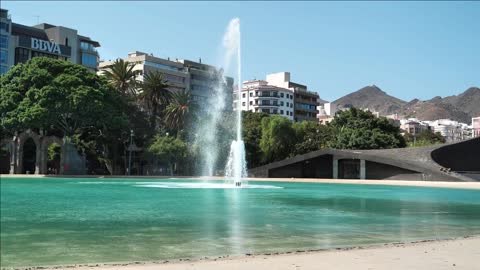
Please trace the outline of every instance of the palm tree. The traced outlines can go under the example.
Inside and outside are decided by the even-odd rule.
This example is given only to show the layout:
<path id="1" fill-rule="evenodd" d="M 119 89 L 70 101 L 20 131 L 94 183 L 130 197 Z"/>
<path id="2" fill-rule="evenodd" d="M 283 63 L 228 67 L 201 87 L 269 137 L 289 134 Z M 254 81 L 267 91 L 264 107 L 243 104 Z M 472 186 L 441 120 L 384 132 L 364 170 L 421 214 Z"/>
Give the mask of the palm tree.
<path id="1" fill-rule="evenodd" d="M 138 71 L 133 70 L 136 63 L 131 62 L 127 62 L 122 59 L 116 59 L 112 65 L 108 69 L 103 72 L 103 74 L 120 93 L 125 94 L 129 94 L 136 95 L 136 89 L 138 85 L 136 78 Z"/>
<path id="2" fill-rule="evenodd" d="M 158 71 L 153 71 L 144 75 L 143 83 L 140 84 L 141 92 L 139 95 L 139 100 L 144 103 L 146 107 L 150 112 L 151 117 L 150 120 L 152 128 L 156 128 L 156 118 L 166 107 L 171 98 L 172 93 L 168 89 L 170 86 L 164 78 L 162 73 Z"/>
<path id="3" fill-rule="evenodd" d="M 172 100 L 170 104 L 166 107 L 165 114 L 165 122 L 168 128 L 174 129 L 178 131 L 183 129 L 192 116 L 198 109 L 198 104 L 193 100 L 190 92 L 185 90 L 181 90 L 183 91 L 176 92 L 172 94 Z"/>

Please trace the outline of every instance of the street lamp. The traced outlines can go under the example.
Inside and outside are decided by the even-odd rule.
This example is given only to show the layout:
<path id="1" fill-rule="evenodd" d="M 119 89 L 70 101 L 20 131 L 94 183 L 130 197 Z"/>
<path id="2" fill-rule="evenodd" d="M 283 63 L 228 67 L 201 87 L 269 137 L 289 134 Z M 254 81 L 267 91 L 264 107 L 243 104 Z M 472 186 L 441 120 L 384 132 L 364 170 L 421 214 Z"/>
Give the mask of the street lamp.
<path id="1" fill-rule="evenodd" d="M 131 174 L 131 158 L 133 145 L 133 141 L 134 131 L 132 130 L 130 130 L 130 138 L 129 155 L 128 172 L 129 177 Z"/>

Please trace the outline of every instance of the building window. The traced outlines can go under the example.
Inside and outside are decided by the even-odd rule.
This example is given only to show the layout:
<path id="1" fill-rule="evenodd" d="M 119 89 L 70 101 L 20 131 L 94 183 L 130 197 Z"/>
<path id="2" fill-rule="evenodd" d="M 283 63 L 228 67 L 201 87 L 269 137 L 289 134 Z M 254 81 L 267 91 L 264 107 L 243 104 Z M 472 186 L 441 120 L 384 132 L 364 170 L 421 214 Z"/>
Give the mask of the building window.
<path id="1" fill-rule="evenodd" d="M 293 116 L 293 112 L 291 110 L 290 112 L 290 116 Z"/>
<path id="2" fill-rule="evenodd" d="M 277 100 L 273 100 L 273 104 L 274 106 L 278 106 L 278 104 Z"/>
<path id="3" fill-rule="evenodd" d="M 270 113 L 270 109 L 262 109 L 262 112 L 266 113 Z"/>
<path id="4" fill-rule="evenodd" d="M 168 74 L 163 73 L 164 79 L 171 83 L 183 84 L 185 80 L 185 78 L 184 77 Z M 198 87 L 195 85 L 196 86 L 195 89 L 197 90 L 205 87 Z"/>
<path id="5" fill-rule="evenodd" d="M 85 42 L 82 41 L 80 44 L 81 49 L 84 50 L 94 52 L 96 52 L 96 50 L 93 44 Z"/>
<path id="6" fill-rule="evenodd" d="M 8 68 L 5 66 L 0 66 L 0 74 L 5 74 L 7 72 Z"/>
<path id="7" fill-rule="evenodd" d="M 256 96 L 259 96 L 259 92 L 257 90 L 255 93 Z"/>
<path id="8" fill-rule="evenodd" d="M 282 110 L 280 110 L 280 114 L 283 115 L 284 113 L 284 111 Z"/>
<path id="9" fill-rule="evenodd" d="M 284 106 L 284 102 L 282 100 L 280 103 L 281 106 Z"/>
<path id="10" fill-rule="evenodd" d="M 32 51 L 32 58 L 35 57 L 46 57 L 54 59 L 58 59 L 58 56 L 53 54 L 44 53 L 42 52 Z"/>
<path id="11" fill-rule="evenodd" d="M 144 65 L 155 67 L 161 69 L 163 69 L 175 71 L 179 71 L 179 68 L 172 66 L 162 64 L 149 61 L 144 61 Z M 192 75 L 192 79 L 196 79 L 201 80 L 204 78 L 201 79 L 196 77 Z"/>
<path id="12" fill-rule="evenodd" d="M 277 114 L 278 112 L 278 110 L 277 109 L 273 109 L 273 114 Z"/>
<path id="13" fill-rule="evenodd" d="M 290 103 L 290 108 L 293 108 L 293 103 Z"/>
<path id="14" fill-rule="evenodd" d="M 278 97 L 278 92 L 276 91 L 273 92 L 273 97 Z"/>
<path id="15" fill-rule="evenodd" d="M 252 105 L 253 105 L 253 102 L 251 100 L 249 104 Z"/>
<path id="16" fill-rule="evenodd" d="M 30 56 L 30 50 L 23 48 L 16 48 L 15 51 L 15 64 L 22 63 L 24 63 L 29 60 Z"/>
<path id="17" fill-rule="evenodd" d="M 246 106 L 246 102 L 242 102 L 242 106 Z"/>
<path id="18" fill-rule="evenodd" d="M 0 53 L 0 63 L 3 64 L 7 64 L 8 60 L 7 62 L 8 58 L 8 52 L 3 50 L 1 50 Z"/>
<path id="19" fill-rule="evenodd" d="M 249 93 L 250 97 L 253 97 L 253 92 L 251 92 Z"/>
<path id="20" fill-rule="evenodd" d="M 258 105 L 258 100 L 255 100 L 255 105 Z"/>
<path id="21" fill-rule="evenodd" d="M 7 32 L 9 32 L 9 25 L 8 23 L 0 22 L 0 29 L 2 29 L 6 31 Z"/>
<path id="22" fill-rule="evenodd" d="M 246 94 L 244 92 L 242 95 L 242 98 L 246 98 Z"/>
<path id="23" fill-rule="evenodd" d="M 284 97 L 284 93 L 280 93 L 280 97 L 283 98 Z"/>
<path id="24" fill-rule="evenodd" d="M 270 105 L 270 101 L 268 100 L 262 100 L 261 103 L 263 105 Z"/>
<path id="25" fill-rule="evenodd" d="M 97 66 L 97 56 L 95 55 L 90 54 L 82 53 L 82 65 L 86 66 L 95 67 Z"/>
<path id="26" fill-rule="evenodd" d="M 0 35 L 0 48 L 4 49 L 8 49 L 8 36 L 2 35 Z"/>

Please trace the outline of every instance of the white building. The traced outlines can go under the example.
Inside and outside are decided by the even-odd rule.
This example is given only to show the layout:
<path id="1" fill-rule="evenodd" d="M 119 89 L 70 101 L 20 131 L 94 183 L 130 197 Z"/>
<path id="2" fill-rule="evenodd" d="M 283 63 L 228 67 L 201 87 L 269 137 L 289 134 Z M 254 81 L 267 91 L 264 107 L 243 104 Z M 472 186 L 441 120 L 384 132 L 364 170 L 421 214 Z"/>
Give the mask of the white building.
<path id="1" fill-rule="evenodd" d="M 480 137 L 480 116 L 478 117 L 476 117 L 472 118 L 472 137 Z"/>
<path id="2" fill-rule="evenodd" d="M 444 137 L 447 142 L 453 142 L 467 139 L 472 137 L 471 130 L 467 124 L 463 123 L 459 123 L 458 121 L 454 121 L 449 119 L 440 119 L 433 121 L 422 121 L 429 125 L 433 132 L 438 132 Z"/>
<path id="3" fill-rule="evenodd" d="M 269 85 L 267 81 L 261 80 L 254 80 L 250 81 L 247 81 L 243 83 L 240 100 L 241 100 L 241 108 L 243 111 L 262 112 L 270 114 L 277 114 L 285 117 L 291 120 L 294 120 L 294 93 L 289 89 Z"/>
<path id="4" fill-rule="evenodd" d="M 293 121 L 317 121 L 316 115 L 318 114 L 317 107 L 320 103 L 319 93 L 307 91 L 307 86 L 290 81 L 290 72 L 279 72 L 281 73 L 268 74 L 265 80 L 258 80 L 246 81 L 243 83 L 240 100 L 240 108 L 245 111 L 262 112 L 281 115 Z M 237 98 L 234 96 L 234 108 L 237 107 L 236 102 Z"/>
<path id="5" fill-rule="evenodd" d="M 320 124 L 327 124 L 331 122 L 334 118 L 335 114 L 337 111 L 337 106 L 333 103 L 324 103 L 317 106 L 317 109 L 319 113 L 317 114 L 317 118 Z"/>

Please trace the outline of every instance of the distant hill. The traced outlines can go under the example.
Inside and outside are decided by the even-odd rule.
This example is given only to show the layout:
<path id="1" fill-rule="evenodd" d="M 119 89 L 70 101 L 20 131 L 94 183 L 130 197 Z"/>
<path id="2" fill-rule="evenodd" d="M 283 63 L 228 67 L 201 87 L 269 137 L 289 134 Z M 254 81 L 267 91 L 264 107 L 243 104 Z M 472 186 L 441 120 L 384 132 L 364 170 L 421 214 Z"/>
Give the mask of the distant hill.
<path id="1" fill-rule="evenodd" d="M 442 103 L 450 104 L 460 109 L 464 112 L 470 116 L 475 117 L 480 116 L 480 88 L 476 87 L 470 87 L 464 92 L 456 96 L 451 96 L 445 97 L 442 101 Z"/>
<path id="2" fill-rule="evenodd" d="M 387 115 L 395 113 L 402 117 L 415 117 L 421 120 L 434 120 L 447 118 L 466 123 L 470 123 L 472 117 L 480 116 L 480 88 L 476 87 L 471 87 L 464 92 L 458 95 L 450 96 L 443 98 L 438 96 L 426 101 L 415 99 L 407 103 L 407 102 L 389 95 L 376 86 L 374 85 L 362 88 L 357 91 L 340 98 L 334 101 L 339 109 L 351 107 L 364 108 L 378 112 L 382 115 Z"/>
<path id="3" fill-rule="evenodd" d="M 361 108 L 367 108 L 378 112 L 383 115 L 386 115 L 400 112 L 403 107 L 407 102 L 389 95 L 387 94 L 378 87 L 374 85 L 362 88 L 355 92 L 349 94 L 334 101 L 333 103 L 336 104 L 339 109 L 352 107 Z"/>

